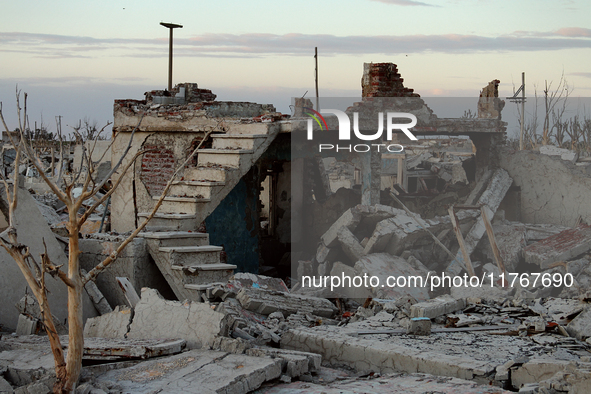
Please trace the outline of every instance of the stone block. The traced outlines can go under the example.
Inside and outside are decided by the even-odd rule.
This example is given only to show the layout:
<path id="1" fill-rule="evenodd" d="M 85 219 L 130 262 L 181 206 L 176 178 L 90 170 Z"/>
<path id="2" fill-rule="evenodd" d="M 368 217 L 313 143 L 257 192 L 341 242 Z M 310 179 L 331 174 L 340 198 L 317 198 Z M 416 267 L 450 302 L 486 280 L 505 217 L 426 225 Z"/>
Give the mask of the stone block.
<path id="1" fill-rule="evenodd" d="M 426 317 L 430 319 L 433 319 L 439 316 L 455 312 L 466 307 L 466 300 L 463 298 L 456 299 L 448 295 L 444 295 L 429 300 L 412 305 L 410 309 L 411 313 L 411 317 Z"/>
<path id="2" fill-rule="evenodd" d="M 431 320 L 426 317 L 414 317 L 410 319 L 408 328 L 407 329 L 407 334 L 412 335 L 416 335 L 427 336 L 431 334 Z"/>
<path id="3" fill-rule="evenodd" d="M 18 320 L 16 331 L 16 335 L 32 335 L 37 333 L 39 321 L 35 318 L 33 318 L 23 314 L 20 314 Z"/>
<path id="4" fill-rule="evenodd" d="M 165 338 L 172 339 L 181 338 L 187 341 L 187 347 L 191 349 L 211 346 L 216 336 L 221 330 L 221 323 L 224 315 L 211 309 L 208 304 L 196 302 L 182 302 L 165 300 L 155 289 L 143 288 L 140 302 L 136 305 L 134 317 L 127 338 Z"/>

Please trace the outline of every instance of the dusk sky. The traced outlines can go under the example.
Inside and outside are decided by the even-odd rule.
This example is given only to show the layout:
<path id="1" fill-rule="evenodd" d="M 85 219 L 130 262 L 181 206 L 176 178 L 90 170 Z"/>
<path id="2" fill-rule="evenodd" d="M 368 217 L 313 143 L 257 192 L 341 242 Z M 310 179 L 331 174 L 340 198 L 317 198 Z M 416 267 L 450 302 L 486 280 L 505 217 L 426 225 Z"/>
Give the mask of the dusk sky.
<path id="1" fill-rule="evenodd" d="M 218 95 L 218 100 L 270 103 L 286 113 L 292 96 L 314 95 L 314 46 L 319 50 L 320 96 L 359 96 L 363 62 L 392 62 L 397 64 L 406 85 L 422 96 L 475 97 L 490 80 L 499 79 L 501 97 L 512 95 L 513 86 L 521 84 L 521 71 L 526 71 L 528 96 L 533 96 L 534 86 L 542 94 L 544 80 L 559 82 L 562 72 L 573 89 L 572 96 L 591 96 L 591 28 L 590 24 L 591 2 L 583 0 L 563 1 L 535 0 L 479 0 L 415 1 L 411 0 L 269 1 L 177 1 L 156 2 L 123 0 L 115 1 L 21 1 L 1 1 L 0 28 L 0 49 L 1 55 L 0 96 L 10 128 L 16 126 L 14 95 L 16 85 L 30 96 L 30 122 L 43 120 L 54 132 L 56 115 L 64 115 L 63 124 L 72 125 L 79 119 L 87 117 L 101 124 L 112 120 L 112 100 L 122 98 L 142 98 L 145 91 L 166 88 L 168 67 L 168 30 L 158 24 L 162 21 L 183 24 L 184 28 L 175 30 L 175 58 L 173 83 L 194 82 Z"/>

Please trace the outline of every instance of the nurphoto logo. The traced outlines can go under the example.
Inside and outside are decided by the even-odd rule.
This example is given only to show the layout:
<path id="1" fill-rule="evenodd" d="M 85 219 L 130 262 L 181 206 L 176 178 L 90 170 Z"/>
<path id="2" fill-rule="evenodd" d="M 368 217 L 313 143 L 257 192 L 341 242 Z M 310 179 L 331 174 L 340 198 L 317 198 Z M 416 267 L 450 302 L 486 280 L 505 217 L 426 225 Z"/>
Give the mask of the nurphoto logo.
<path id="1" fill-rule="evenodd" d="M 386 112 L 386 125 L 384 128 L 384 112 L 377 113 L 378 119 L 378 130 L 372 134 L 365 134 L 361 132 L 368 129 L 368 127 L 360 127 L 359 112 L 353 112 L 353 116 L 352 127 L 354 135 L 357 139 L 365 141 L 382 141 L 384 130 L 386 130 L 386 141 L 391 141 L 395 130 L 400 130 L 410 139 L 415 141 L 418 140 L 413 133 L 409 130 L 417 124 L 417 119 L 415 115 L 409 113 L 397 112 Z M 314 134 L 314 121 L 322 131 L 330 130 L 323 114 L 331 114 L 336 116 L 338 121 L 338 137 L 339 141 L 350 141 L 352 137 L 351 132 L 351 121 L 348 114 L 340 110 L 332 109 L 323 109 L 319 112 L 311 108 L 305 107 L 305 114 L 309 116 L 307 124 L 307 139 L 312 141 Z M 401 153 L 405 148 L 399 144 L 389 144 L 381 143 L 365 144 L 345 145 L 321 143 L 319 146 L 319 152 L 335 150 L 337 152 L 342 151 L 357 152 L 361 153 L 370 151 L 373 148 L 379 152 Z M 409 119 L 410 123 L 395 123 L 394 119 Z"/>

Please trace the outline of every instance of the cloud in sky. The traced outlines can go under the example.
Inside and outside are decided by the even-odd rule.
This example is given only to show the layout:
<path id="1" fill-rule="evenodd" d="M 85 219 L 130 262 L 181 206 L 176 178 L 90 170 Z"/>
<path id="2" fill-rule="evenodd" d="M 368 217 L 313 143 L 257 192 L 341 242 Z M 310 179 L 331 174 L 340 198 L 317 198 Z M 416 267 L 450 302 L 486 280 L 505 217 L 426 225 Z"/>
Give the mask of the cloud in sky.
<path id="1" fill-rule="evenodd" d="M 389 4 L 403 6 L 423 6 L 438 7 L 438 6 L 425 3 L 417 1 L 407 0 L 371 0 L 374 1 Z"/>
<path id="2" fill-rule="evenodd" d="M 296 56 L 309 55 L 311 48 L 317 46 L 324 56 L 367 54 L 450 53 L 476 53 L 492 51 L 508 52 L 513 51 L 531 51 L 554 50 L 574 48 L 591 48 L 591 29 L 568 27 L 551 32 L 528 32 L 520 31 L 507 35 L 492 37 L 477 35 L 448 34 L 432 35 L 386 35 L 372 36 L 366 35 L 340 36 L 325 34 L 303 34 L 295 33 L 279 35 L 254 33 L 242 34 L 205 34 L 188 38 L 175 38 L 175 56 L 251 57 L 257 55 L 281 55 Z M 8 32 L 0 32 L 0 52 L 19 52 L 42 58 L 79 57 L 98 56 L 107 53 L 113 56 L 130 57 L 166 57 L 168 53 L 165 39 L 146 39 L 96 38 L 92 37 Z"/>

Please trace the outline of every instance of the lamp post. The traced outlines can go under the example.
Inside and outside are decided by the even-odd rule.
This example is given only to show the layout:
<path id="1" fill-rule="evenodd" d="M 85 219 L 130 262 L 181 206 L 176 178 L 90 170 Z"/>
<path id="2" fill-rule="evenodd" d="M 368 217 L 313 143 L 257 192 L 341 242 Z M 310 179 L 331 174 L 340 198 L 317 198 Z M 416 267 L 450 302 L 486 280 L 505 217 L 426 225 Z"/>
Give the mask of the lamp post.
<path id="1" fill-rule="evenodd" d="M 172 73 L 173 53 L 173 29 L 177 28 L 181 28 L 184 26 L 180 25 L 171 23 L 166 23 L 162 22 L 159 24 L 169 29 L 169 61 L 168 84 L 168 91 L 170 92 L 172 89 Z"/>

